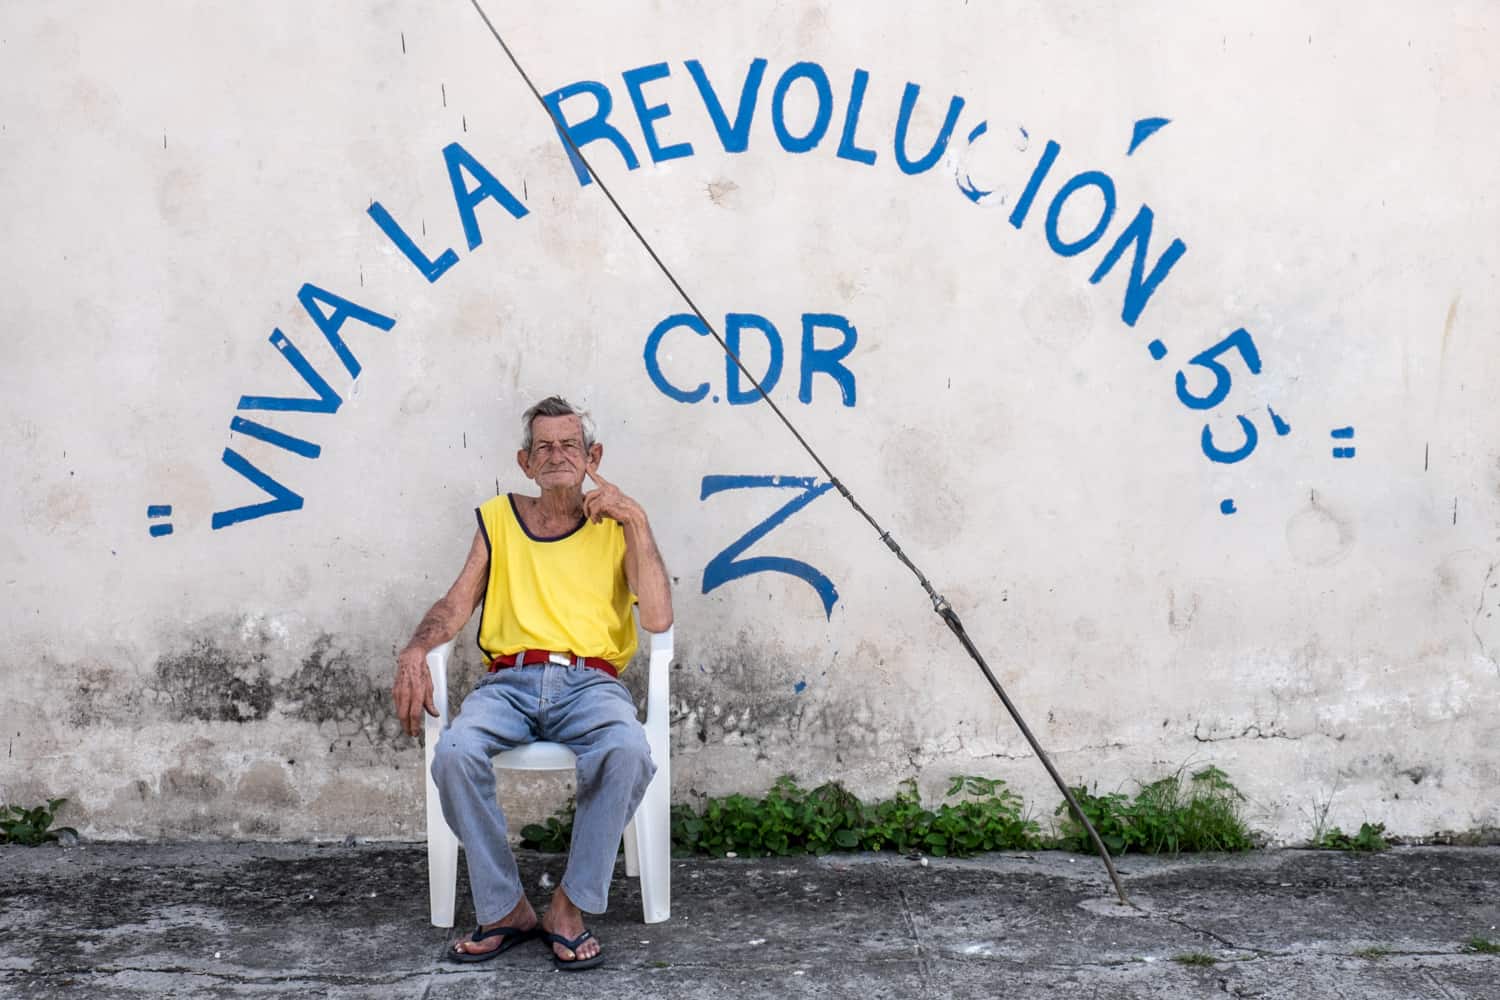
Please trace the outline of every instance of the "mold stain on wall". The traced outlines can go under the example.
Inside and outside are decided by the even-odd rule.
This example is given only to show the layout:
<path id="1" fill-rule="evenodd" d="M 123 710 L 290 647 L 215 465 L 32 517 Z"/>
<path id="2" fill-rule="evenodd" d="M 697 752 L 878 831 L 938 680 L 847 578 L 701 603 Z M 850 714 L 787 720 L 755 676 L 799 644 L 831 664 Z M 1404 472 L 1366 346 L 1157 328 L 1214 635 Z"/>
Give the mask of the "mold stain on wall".
<path id="1" fill-rule="evenodd" d="M 683 648 L 672 672 L 672 734 L 674 754 L 691 754 L 706 746 L 753 746 L 758 760 L 785 754 L 790 747 L 823 753 L 830 761 L 841 762 L 848 751 L 871 750 L 884 743 L 899 743 L 903 738 L 899 723 L 877 724 L 882 715 L 865 697 L 821 697 L 817 684 L 809 684 L 795 668 L 808 661 L 776 643 L 758 640 L 743 630 L 731 641 L 705 649 Z"/>
<path id="2" fill-rule="evenodd" d="M 371 743 L 395 743 L 401 735 L 388 688 L 371 680 L 371 671 L 360 669 L 354 655 L 347 649 L 333 650 L 333 635 L 325 633 L 318 637 L 310 654 L 303 660 L 296 673 L 279 687 L 278 696 L 283 711 L 295 718 L 322 727 L 329 724 L 340 739 L 360 735 Z"/>
<path id="3" fill-rule="evenodd" d="M 95 662 L 77 665 L 73 690 L 68 700 L 67 719 L 71 726 L 86 728 L 101 724 L 139 726 L 153 722 L 254 724 L 280 717 L 309 723 L 340 741 L 361 739 L 368 745 L 395 745 L 401 735 L 387 689 L 386 664 L 365 667 L 355 652 L 337 646 L 335 636 L 322 632 L 289 676 L 277 678 L 275 668 L 279 665 L 266 650 L 240 650 L 209 636 L 198 636 L 185 647 L 162 655 L 146 678 L 137 680 L 126 671 Z"/>
<path id="4" fill-rule="evenodd" d="M 259 652 L 238 656 L 207 637 L 200 637 L 185 651 L 164 655 L 158 660 L 148 690 L 173 721 L 227 722 L 242 723 L 261 721 L 268 716 L 276 700 L 276 692 L 265 664 L 266 654 Z"/>

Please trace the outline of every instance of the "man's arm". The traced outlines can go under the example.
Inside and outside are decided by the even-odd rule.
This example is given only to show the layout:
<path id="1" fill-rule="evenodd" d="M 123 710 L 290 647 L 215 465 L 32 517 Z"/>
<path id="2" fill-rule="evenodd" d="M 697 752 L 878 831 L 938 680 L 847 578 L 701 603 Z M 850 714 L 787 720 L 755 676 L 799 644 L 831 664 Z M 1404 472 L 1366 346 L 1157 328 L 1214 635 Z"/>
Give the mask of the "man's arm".
<path id="1" fill-rule="evenodd" d="M 398 655 L 396 676 L 392 690 L 398 717 L 406 734 L 416 737 L 422 730 L 422 712 L 436 716 L 431 675 L 426 663 L 426 655 L 432 649 L 454 638 L 467 622 L 483 595 L 487 583 L 490 554 L 482 529 L 478 529 L 463 569 L 446 595 L 427 612 L 407 646 Z"/>
<path id="2" fill-rule="evenodd" d="M 595 467 L 589 466 L 588 475 L 599 487 L 584 496 L 584 515 L 597 522 L 602 517 L 607 516 L 622 524 L 626 541 L 625 570 L 628 583 L 638 602 L 640 626 L 648 632 L 664 632 L 674 623 L 668 575 L 644 509 L 635 501 L 621 492 L 617 487 L 600 477 Z"/>
<path id="3" fill-rule="evenodd" d="M 621 522 L 626 540 L 625 570 L 629 584 L 638 601 L 640 626 L 648 632 L 664 632 L 672 626 L 673 618 L 670 589 L 667 573 L 644 510 L 635 504 L 636 514 Z"/>

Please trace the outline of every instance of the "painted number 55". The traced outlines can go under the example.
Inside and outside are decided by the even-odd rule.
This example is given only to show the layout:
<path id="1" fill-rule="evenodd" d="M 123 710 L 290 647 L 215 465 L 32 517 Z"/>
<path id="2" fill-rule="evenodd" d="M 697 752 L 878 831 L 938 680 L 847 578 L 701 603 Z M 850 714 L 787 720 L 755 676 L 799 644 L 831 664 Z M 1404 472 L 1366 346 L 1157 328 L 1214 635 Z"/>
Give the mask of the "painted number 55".
<path id="1" fill-rule="evenodd" d="M 1207 410 L 1219 405 L 1227 396 L 1231 388 L 1232 379 L 1228 368 L 1217 359 L 1230 350 L 1238 351 L 1251 375 L 1260 374 L 1261 360 L 1250 333 L 1243 328 L 1239 328 L 1214 345 L 1201 352 L 1189 361 L 1189 365 L 1207 369 L 1214 377 L 1212 388 L 1201 396 L 1189 390 L 1186 371 L 1179 371 L 1176 376 L 1176 393 L 1183 405 L 1196 410 Z M 1241 415 L 1237 417 L 1245 439 L 1242 445 L 1232 450 L 1221 449 L 1215 444 L 1210 426 L 1205 425 L 1202 432 L 1202 450 L 1211 461 L 1228 464 L 1241 461 L 1252 453 L 1258 443 L 1258 432 L 1248 417 Z"/>

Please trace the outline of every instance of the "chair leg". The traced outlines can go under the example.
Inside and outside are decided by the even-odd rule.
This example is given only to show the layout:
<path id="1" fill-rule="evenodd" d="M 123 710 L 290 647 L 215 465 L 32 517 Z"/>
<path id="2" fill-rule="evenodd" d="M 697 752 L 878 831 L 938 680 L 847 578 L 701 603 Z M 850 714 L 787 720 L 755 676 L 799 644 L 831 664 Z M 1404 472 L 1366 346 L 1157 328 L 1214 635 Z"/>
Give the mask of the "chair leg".
<path id="1" fill-rule="evenodd" d="M 456 900 L 457 861 L 459 840 L 449 827 L 443 815 L 438 791 L 431 774 L 434 752 L 442 730 L 439 720 L 428 717 L 425 725 L 426 795 L 426 807 L 431 923 L 438 927 L 452 927 L 454 923 Z"/>
<path id="2" fill-rule="evenodd" d="M 636 820 L 632 819 L 625 829 L 623 836 L 623 846 L 625 857 L 626 871 L 627 877 L 640 878 L 640 868 L 639 847 L 636 835 Z"/>
<path id="3" fill-rule="evenodd" d="M 648 924 L 666 921 L 670 918 L 670 780 L 664 769 L 660 769 L 649 787 L 633 822 L 639 867 L 644 921 Z"/>

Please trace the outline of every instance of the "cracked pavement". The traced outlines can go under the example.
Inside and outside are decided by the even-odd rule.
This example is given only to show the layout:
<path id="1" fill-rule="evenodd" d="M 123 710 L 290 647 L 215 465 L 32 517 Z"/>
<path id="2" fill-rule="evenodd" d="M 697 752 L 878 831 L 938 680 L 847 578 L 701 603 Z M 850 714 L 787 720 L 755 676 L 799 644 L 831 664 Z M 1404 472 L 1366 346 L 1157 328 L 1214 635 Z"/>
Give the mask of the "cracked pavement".
<path id="1" fill-rule="evenodd" d="M 1097 858 L 1056 852 L 995 854 L 964 860 L 877 855 L 674 861 L 672 921 L 645 926 L 635 885 L 618 867 L 609 912 L 591 922 L 609 956 L 605 968 L 575 975 L 556 973 L 541 945 L 526 945 L 479 966 L 454 966 L 438 960 L 453 933 L 427 923 L 426 855 L 423 845 L 87 844 L 66 848 L 0 847 L 0 997 L 488 997 L 504 991 L 545 998 L 592 994 L 641 997 L 1073 998 L 1340 997 L 1380 1000 L 1500 998 L 1500 956 L 1465 949 L 1472 938 L 1500 941 L 1500 848 L 1414 847 L 1367 855 L 1292 850 L 1170 858 L 1121 857 L 1117 863 L 1136 908 L 1118 905 Z M 543 880 L 561 877 L 562 857 L 518 852 L 534 903 L 545 902 Z M 460 885 L 459 923 L 471 918 L 466 885 Z"/>

